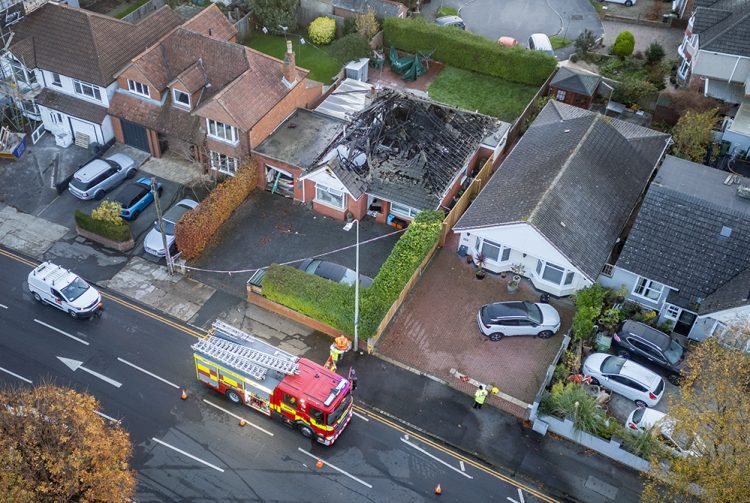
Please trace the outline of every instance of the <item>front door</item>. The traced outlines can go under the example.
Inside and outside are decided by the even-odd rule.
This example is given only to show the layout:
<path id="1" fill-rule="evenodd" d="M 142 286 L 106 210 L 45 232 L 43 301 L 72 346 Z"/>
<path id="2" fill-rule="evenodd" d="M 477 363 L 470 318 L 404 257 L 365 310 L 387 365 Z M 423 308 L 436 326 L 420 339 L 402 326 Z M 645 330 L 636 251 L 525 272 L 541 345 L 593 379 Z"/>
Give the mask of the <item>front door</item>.
<path id="1" fill-rule="evenodd" d="M 124 143 L 144 151 L 150 153 L 148 141 L 147 129 L 143 126 L 121 119 L 120 120 L 123 133 Z"/>
<path id="2" fill-rule="evenodd" d="M 678 334 L 685 336 L 688 336 L 693 325 L 697 317 L 697 315 L 691 312 L 687 311 L 683 309 L 680 314 L 680 315 L 675 324 L 673 331 Z"/>

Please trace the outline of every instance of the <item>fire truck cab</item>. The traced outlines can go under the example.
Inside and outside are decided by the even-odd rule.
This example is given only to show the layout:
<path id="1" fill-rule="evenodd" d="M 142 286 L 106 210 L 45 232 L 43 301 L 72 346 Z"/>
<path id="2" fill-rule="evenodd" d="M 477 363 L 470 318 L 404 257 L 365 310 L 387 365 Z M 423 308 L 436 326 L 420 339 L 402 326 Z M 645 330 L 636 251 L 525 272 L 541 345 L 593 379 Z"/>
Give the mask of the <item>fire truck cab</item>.
<path id="1" fill-rule="evenodd" d="M 298 429 L 306 438 L 313 438 L 325 445 L 332 445 L 350 421 L 352 414 L 351 382 L 310 360 L 294 356 L 229 325 L 217 320 L 206 338 L 202 339 L 192 346 L 198 379 L 236 403 L 242 403 L 266 415 L 280 419 L 289 426 Z"/>

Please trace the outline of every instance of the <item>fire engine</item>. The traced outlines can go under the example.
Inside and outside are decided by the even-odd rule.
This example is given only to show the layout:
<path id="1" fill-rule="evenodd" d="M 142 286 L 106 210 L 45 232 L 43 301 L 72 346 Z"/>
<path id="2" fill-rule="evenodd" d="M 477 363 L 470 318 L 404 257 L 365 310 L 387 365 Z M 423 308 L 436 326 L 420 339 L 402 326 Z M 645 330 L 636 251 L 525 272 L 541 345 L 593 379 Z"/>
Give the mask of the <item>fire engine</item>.
<path id="1" fill-rule="evenodd" d="M 216 320 L 207 336 L 191 346 L 194 352 L 197 378 L 213 389 L 225 395 L 234 403 L 242 403 L 270 417 L 281 419 L 286 425 L 299 430 L 306 438 L 313 438 L 325 445 L 332 445 L 348 424 L 352 416 L 351 384 L 348 380 L 312 361 L 294 356 L 221 321 Z"/>

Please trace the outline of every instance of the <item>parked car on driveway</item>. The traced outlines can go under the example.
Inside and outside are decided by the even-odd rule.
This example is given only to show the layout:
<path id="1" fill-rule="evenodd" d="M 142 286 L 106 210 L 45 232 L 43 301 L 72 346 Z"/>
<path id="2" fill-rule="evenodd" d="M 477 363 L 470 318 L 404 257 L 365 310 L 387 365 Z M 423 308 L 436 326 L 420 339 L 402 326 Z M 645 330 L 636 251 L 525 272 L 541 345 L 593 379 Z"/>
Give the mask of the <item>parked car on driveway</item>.
<path id="1" fill-rule="evenodd" d="M 613 3 L 623 4 L 628 7 L 635 5 L 635 4 L 637 0 L 599 0 L 600 3 L 604 3 L 605 1 Z"/>
<path id="2" fill-rule="evenodd" d="M 511 301 L 509 302 L 500 302 L 483 306 L 477 313 L 477 321 L 481 332 L 493 341 L 499 341 L 505 336 L 531 335 L 546 339 L 552 337 L 560 328 L 560 315 L 553 306 L 543 303 L 533 303 L 526 301 Z"/>
<path id="3" fill-rule="evenodd" d="M 662 412 L 653 409 L 645 408 L 637 408 L 631 412 L 624 425 L 631 430 L 640 431 L 645 431 L 655 427 L 658 428 L 657 432 L 658 438 L 665 448 L 674 455 L 683 457 L 688 456 L 700 456 L 705 446 L 698 438 L 691 439 L 684 435 L 681 435 L 675 432 L 676 422 L 672 419 Z"/>
<path id="4" fill-rule="evenodd" d="M 68 190 L 76 197 L 83 200 L 102 199 L 107 192 L 121 184 L 125 179 L 134 177 L 136 173 L 135 160 L 123 154 L 115 154 L 105 159 L 94 159 L 76 171 L 69 183 Z"/>
<path id="5" fill-rule="evenodd" d="M 183 199 L 176 204 L 163 214 L 163 218 L 167 244 L 170 250 L 173 250 L 175 241 L 174 232 L 175 224 L 182 216 L 186 212 L 198 206 L 198 202 L 188 199 Z M 144 248 L 145 252 L 158 257 L 165 257 L 166 253 L 163 243 L 159 222 L 154 220 L 154 226 L 147 235 L 144 241 Z"/>
<path id="6" fill-rule="evenodd" d="M 664 380 L 656 373 L 630 360 L 617 356 L 601 353 L 594 353 L 587 357 L 583 365 L 583 375 L 591 377 L 593 383 L 601 386 L 632 400 L 640 407 L 653 407 L 658 403 L 664 394 L 665 386 Z"/>
<path id="7" fill-rule="evenodd" d="M 462 18 L 458 16 L 441 16 L 443 17 L 436 18 L 434 22 L 442 26 L 449 26 L 457 28 L 461 30 L 466 30 L 465 24 Z"/>
<path id="8" fill-rule="evenodd" d="M 529 49 L 543 52 L 552 56 L 555 56 L 549 37 L 545 34 L 541 33 L 535 33 L 530 36 L 528 41 L 528 45 Z"/>
<path id="9" fill-rule="evenodd" d="M 618 356 L 628 359 L 633 358 L 641 360 L 646 360 L 647 364 L 657 365 L 669 371 L 668 379 L 674 384 L 678 383 L 680 373 L 685 361 L 685 348 L 671 336 L 645 324 L 631 320 L 627 320 L 613 337 L 613 348 Z"/>
<path id="10" fill-rule="evenodd" d="M 297 268 L 309 274 L 313 274 L 338 283 L 350 286 L 355 285 L 356 275 L 355 271 L 348 268 L 332 262 L 315 259 L 305 259 Z M 359 279 L 360 286 L 365 287 L 371 286 L 373 279 L 360 274 Z"/>
<path id="11" fill-rule="evenodd" d="M 155 200 L 151 191 L 151 182 L 149 178 L 143 177 L 129 184 L 113 199 L 121 205 L 121 209 L 120 216 L 127 220 L 136 220 L 140 213 L 148 207 Z M 157 193 L 161 196 L 163 189 L 161 183 L 157 183 Z"/>

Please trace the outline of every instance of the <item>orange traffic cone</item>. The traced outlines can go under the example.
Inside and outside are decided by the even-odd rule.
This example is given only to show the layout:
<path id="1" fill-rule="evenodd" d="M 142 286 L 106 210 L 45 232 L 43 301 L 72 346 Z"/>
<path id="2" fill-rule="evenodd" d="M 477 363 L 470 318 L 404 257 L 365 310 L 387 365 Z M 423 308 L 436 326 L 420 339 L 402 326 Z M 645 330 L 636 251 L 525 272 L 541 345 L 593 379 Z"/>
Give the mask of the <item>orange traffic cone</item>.
<path id="1" fill-rule="evenodd" d="M 315 465 L 318 469 L 323 468 L 324 464 L 322 461 L 323 460 L 318 459 Z"/>
<path id="2" fill-rule="evenodd" d="M 182 389 L 181 395 L 181 399 L 184 400 L 186 400 L 188 397 L 186 392 L 185 389 Z"/>
<path id="3" fill-rule="evenodd" d="M 243 427 L 246 425 L 246 420 L 244 419 L 240 419 L 239 424 L 242 428 Z"/>
<path id="4" fill-rule="evenodd" d="M 442 494 L 442 489 L 440 484 L 438 484 L 435 489 L 435 494 L 438 495 Z"/>

